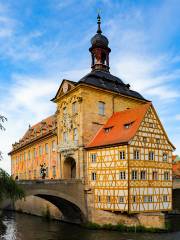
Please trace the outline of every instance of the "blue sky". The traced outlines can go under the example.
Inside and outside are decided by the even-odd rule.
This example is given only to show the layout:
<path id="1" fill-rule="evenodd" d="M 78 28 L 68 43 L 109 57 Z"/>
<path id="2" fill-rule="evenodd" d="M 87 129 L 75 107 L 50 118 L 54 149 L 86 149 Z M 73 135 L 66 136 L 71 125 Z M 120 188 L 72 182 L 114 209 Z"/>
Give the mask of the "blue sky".
<path id="1" fill-rule="evenodd" d="M 102 31 L 108 37 L 112 51 L 110 55 L 110 61 L 111 73 L 120 77 L 125 82 L 130 84 L 132 89 L 138 91 L 146 98 L 152 101 L 171 140 L 177 149 L 175 153 L 180 153 L 180 27 L 180 0 L 174 0 L 136 0 L 121 0 L 117 1 L 103 0 L 96 1 L 92 0 L 68 0 L 64 1 L 56 0 L 20 0 L 16 1 L 10 0 L 0 0 L 0 113 L 5 115 L 8 119 L 5 132 L 0 132 L 0 148 L 3 152 L 4 159 L 0 163 L 0 167 L 10 171 L 10 161 L 7 153 L 11 148 L 11 144 L 21 138 L 29 125 L 34 123 L 55 112 L 55 106 L 50 100 L 55 94 L 63 78 L 77 80 L 90 71 L 90 55 L 88 51 L 90 44 L 90 38 L 95 34 L 97 27 L 96 22 L 97 12 L 99 8 L 102 18 Z"/>

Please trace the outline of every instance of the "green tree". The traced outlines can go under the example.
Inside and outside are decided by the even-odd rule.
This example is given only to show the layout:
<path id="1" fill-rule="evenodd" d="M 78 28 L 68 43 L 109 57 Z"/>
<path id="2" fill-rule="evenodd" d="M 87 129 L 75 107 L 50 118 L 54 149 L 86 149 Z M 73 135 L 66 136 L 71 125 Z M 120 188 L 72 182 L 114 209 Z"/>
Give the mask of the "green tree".
<path id="1" fill-rule="evenodd" d="M 24 191 L 20 188 L 11 176 L 2 169 L 0 167 L 0 203 L 3 199 L 7 199 L 8 198 L 14 200 L 21 199 L 25 197 Z M 0 116 L 0 130 L 5 130 L 5 128 L 3 125 L 4 122 L 7 121 L 7 118 L 1 115 Z M 0 160 L 2 160 L 2 154 L 0 150 Z"/>
<path id="2" fill-rule="evenodd" d="M 7 118 L 0 114 L 0 130 L 5 130 L 5 126 L 4 128 L 3 124 L 6 120 L 7 122 Z M 0 160 L 2 160 L 2 153 L 0 149 Z"/>
<path id="3" fill-rule="evenodd" d="M 7 173 L 4 170 L 0 169 L 0 202 L 4 199 L 11 199 L 15 201 L 15 200 L 24 198 L 25 197 L 24 192 L 17 184 L 11 176 Z"/>

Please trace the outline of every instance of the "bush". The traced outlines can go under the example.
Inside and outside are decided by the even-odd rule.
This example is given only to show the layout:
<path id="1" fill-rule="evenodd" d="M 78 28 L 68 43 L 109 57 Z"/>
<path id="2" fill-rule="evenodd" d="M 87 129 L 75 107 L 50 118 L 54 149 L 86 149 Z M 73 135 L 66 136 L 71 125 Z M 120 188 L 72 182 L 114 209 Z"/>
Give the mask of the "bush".
<path id="1" fill-rule="evenodd" d="M 21 199 L 25 197 L 25 193 L 24 192 L 17 184 L 11 176 L 3 170 L 1 168 L 0 171 L 0 201 L 1 201 L 8 198 L 14 200 Z"/>

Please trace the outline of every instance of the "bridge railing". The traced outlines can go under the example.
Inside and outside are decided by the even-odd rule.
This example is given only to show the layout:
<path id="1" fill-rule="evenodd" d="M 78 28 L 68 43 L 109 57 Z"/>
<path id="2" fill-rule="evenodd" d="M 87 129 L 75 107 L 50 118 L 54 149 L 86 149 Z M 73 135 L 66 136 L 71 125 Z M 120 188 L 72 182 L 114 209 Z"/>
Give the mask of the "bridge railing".
<path id="1" fill-rule="evenodd" d="M 18 180 L 16 181 L 18 185 L 19 184 L 25 184 L 23 185 L 30 184 L 60 184 L 64 183 L 62 184 L 67 184 L 82 183 L 82 180 L 80 179 L 49 179 L 51 180 L 43 179 L 40 179 L 36 180 Z"/>

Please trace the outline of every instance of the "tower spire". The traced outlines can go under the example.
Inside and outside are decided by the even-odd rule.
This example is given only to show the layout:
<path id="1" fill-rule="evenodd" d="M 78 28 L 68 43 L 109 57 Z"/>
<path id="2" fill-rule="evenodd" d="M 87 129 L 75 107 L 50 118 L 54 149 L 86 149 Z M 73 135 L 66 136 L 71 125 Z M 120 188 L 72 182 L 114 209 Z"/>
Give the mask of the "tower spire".
<path id="1" fill-rule="evenodd" d="M 101 18 L 99 14 L 98 14 L 97 18 L 97 22 L 98 26 L 97 33 L 101 34 L 102 33 L 101 28 Z"/>
<path id="2" fill-rule="evenodd" d="M 91 52 L 92 62 L 91 67 L 93 72 L 94 71 L 96 70 L 109 72 L 109 54 L 111 50 L 108 46 L 109 42 L 107 38 L 102 34 L 101 25 L 101 18 L 99 14 L 98 14 L 97 18 L 97 22 L 98 28 L 96 33 L 91 39 L 91 44 L 92 44 L 89 50 Z"/>

